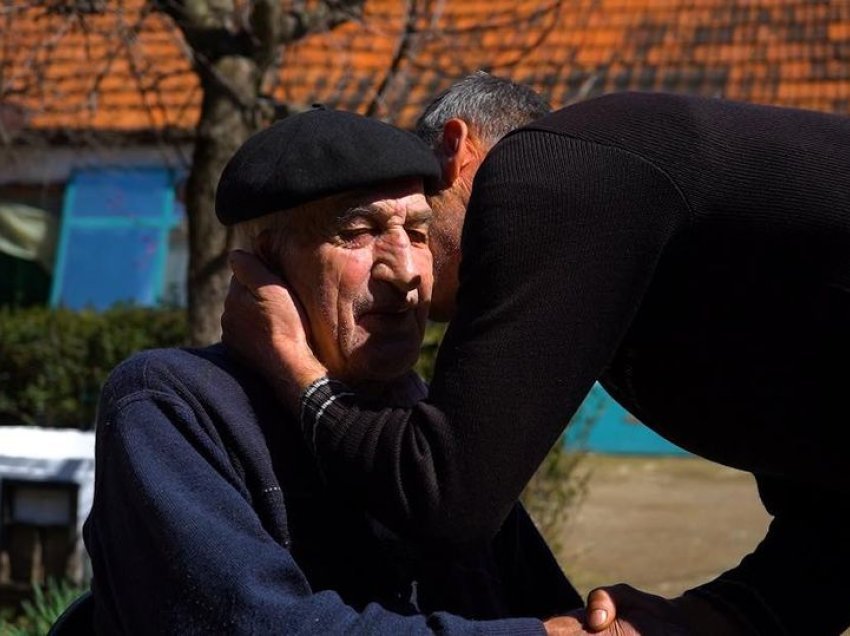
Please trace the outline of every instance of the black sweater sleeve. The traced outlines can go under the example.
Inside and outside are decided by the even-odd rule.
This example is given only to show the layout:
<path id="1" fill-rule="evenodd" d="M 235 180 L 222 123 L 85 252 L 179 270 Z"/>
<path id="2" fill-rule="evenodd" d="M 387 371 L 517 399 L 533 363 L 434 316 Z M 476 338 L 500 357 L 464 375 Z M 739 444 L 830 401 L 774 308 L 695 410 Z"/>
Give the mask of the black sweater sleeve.
<path id="1" fill-rule="evenodd" d="M 428 400 L 411 409 L 373 409 L 331 381 L 312 386 L 302 397 L 302 426 L 328 479 L 364 504 L 377 518 L 405 533 L 456 542 L 496 531 L 523 488 L 616 350 L 637 309 L 666 243 L 687 217 L 687 207 L 674 183 L 657 167 L 625 151 L 550 132 L 525 129 L 506 137 L 489 153 L 476 178 L 463 235 L 458 310 L 441 347 Z"/>
<path id="2" fill-rule="evenodd" d="M 513 616 L 532 616 L 545 620 L 583 607 L 583 599 L 566 577 L 552 552 L 522 504 L 517 503 L 496 536 L 494 543 L 494 549 L 511 602 Z"/>

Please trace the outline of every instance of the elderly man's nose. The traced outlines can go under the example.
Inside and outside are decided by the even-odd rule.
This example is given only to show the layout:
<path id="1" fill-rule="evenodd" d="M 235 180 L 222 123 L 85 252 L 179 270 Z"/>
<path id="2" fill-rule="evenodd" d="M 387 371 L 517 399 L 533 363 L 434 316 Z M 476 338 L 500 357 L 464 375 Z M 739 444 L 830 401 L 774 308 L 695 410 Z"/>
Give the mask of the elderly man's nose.
<path id="1" fill-rule="evenodd" d="M 421 276 L 416 266 L 409 241 L 406 245 L 395 244 L 381 251 L 373 267 L 373 277 L 391 284 L 401 291 L 406 292 L 418 287 L 421 282 Z"/>

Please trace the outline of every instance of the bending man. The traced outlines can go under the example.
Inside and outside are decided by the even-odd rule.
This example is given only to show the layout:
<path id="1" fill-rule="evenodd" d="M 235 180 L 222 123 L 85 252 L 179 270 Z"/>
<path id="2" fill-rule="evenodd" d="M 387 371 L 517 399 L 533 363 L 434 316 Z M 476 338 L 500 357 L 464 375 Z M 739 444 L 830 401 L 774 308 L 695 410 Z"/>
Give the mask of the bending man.
<path id="1" fill-rule="evenodd" d="M 400 531 L 443 540 L 463 540 L 492 533 L 596 379 L 641 421 L 680 446 L 706 458 L 752 472 L 773 522 L 765 539 L 741 564 L 673 602 L 634 593 L 620 603 L 619 614 L 648 634 L 673 626 L 687 633 L 837 634 L 850 625 L 850 542 L 835 518 L 849 507 L 850 481 L 845 452 L 850 436 L 843 399 L 850 330 L 850 120 L 835 115 L 665 94 L 614 94 L 564 108 L 496 140 L 486 131 L 511 105 L 503 99 L 487 99 L 487 80 L 465 80 L 430 108 L 420 124 L 442 164 L 444 190 L 432 199 L 437 218 L 464 219 L 459 291 L 448 267 L 438 271 L 434 307 L 454 316 L 442 346 L 428 399 L 409 409 L 375 409 L 326 372 L 305 347 L 281 337 L 269 378 L 283 370 L 291 381 L 283 400 L 301 410 L 303 430 L 328 478 L 365 503 L 373 514 Z M 297 332 L 297 315 L 290 307 L 288 323 L 258 313 L 254 319 L 276 333 Z M 434 250 L 443 263 L 452 263 L 454 243 L 436 232 Z M 236 258 L 235 271 L 253 289 L 253 263 Z M 289 299 L 284 289 L 265 288 L 263 294 L 282 306 Z M 460 223 L 448 223 L 447 238 L 457 240 Z M 226 341 L 252 355 L 234 333 Z"/>

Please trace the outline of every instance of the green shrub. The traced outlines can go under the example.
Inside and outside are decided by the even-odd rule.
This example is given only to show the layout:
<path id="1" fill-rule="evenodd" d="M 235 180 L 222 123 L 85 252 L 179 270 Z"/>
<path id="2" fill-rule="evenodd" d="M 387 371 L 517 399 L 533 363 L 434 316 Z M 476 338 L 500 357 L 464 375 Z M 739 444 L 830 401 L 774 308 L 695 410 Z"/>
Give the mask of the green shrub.
<path id="1" fill-rule="evenodd" d="M 586 453 L 583 446 L 574 444 L 566 445 L 562 437 L 551 449 L 522 492 L 521 501 L 555 555 L 559 554 L 563 547 L 562 540 L 566 525 L 586 494 L 590 472 L 578 470 Z M 585 421 L 574 425 L 586 426 Z"/>
<path id="2" fill-rule="evenodd" d="M 168 308 L 156 309 L 120 306 L 101 312 L 87 310 L 75 311 L 37 307 L 22 309 L 0 308 L 0 418 L 3 422 L 56 427 L 91 428 L 99 391 L 106 376 L 115 365 L 136 351 L 147 348 L 178 345 L 185 342 L 187 330 L 184 310 Z"/>
<path id="3" fill-rule="evenodd" d="M 66 581 L 58 582 L 52 579 L 44 586 L 33 586 L 33 597 L 31 601 L 26 600 L 21 603 L 21 609 L 17 617 L 6 619 L 0 617 L 0 636 L 44 636 L 56 620 L 73 601 L 82 594 L 84 590 Z"/>
<path id="4" fill-rule="evenodd" d="M 565 433 L 553 447 L 526 486 L 520 499 L 556 556 L 563 549 L 562 540 L 565 528 L 571 516 L 584 499 L 591 474 L 581 465 L 587 453 L 587 441 L 592 427 L 597 422 L 605 407 L 605 400 L 600 392 L 591 391 L 569 424 L 569 434 Z"/>
<path id="5" fill-rule="evenodd" d="M 120 306 L 102 312 L 43 308 L 0 308 L 0 424 L 6 423 L 87 429 L 92 426 L 100 388 L 110 370 L 120 362 L 139 350 L 159 347 L 180 346 L 187 341 L 187 325 L 184 311 L 180 309 Z M 417 369 L 424 377 L 431 378 L 437 349 L 446 325 L 428 324 Z"/>
<path id="6" fill-rule="evenodd" d="M 415 366 L 416 371 L 424 378 L 428 381 L 432 378 L 435 364 L 437 351 L 447 326 L 445 323 L 432 323 L 428 322 L 422 345 L 419 358 Z"/>

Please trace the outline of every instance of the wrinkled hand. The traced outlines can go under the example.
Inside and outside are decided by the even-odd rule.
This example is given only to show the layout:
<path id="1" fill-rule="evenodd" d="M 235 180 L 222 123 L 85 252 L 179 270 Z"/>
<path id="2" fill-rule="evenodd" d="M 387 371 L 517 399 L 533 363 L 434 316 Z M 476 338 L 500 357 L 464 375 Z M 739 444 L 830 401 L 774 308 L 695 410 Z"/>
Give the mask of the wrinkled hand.
<path id="1" fill-rule="evenodd" d="M 551 619 L 543 623 L 549 636 L 578 636 L 594 634 L 602 636 L 684 636 L 691 633 L 683 626 L 681 613 L 671 600 L 643 592 L 624 584 L 620 584 L 606 588 L 597 588 L 589 594 L 586 608 L 573 612 L 568 615 Z"/>
<path id="2" fill-rule="evenodd" d="M 229 262 L 233 273 L 221 320 L 222 341 L 230 353 L 247 365 L 257 370 L 272 384 L 281 400 L 294 412 L 298 413 L 300 393 L 314 381 L 326 375 L 327 371 L 315 357 L 309 343 L 308 324 L 299 303 L 280 278 L 271 273 L 257 257 L 240 250 L 231 251 Z"/>

